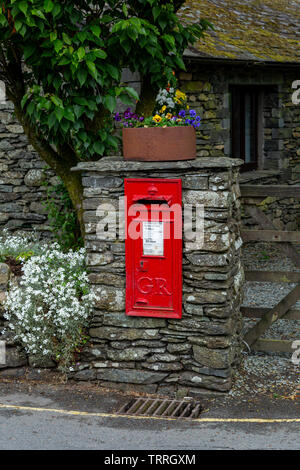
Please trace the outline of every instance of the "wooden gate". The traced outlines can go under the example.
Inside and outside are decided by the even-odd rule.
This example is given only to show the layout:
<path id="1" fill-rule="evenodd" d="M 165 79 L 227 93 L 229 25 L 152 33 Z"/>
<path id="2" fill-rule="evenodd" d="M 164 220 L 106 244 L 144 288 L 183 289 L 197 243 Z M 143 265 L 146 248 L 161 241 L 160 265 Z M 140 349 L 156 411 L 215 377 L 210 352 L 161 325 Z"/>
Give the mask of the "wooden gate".
<path id="1" fill-rule="evenodd" d="M 292 352 L 292 341 L 261 339 L 260 338 L 272 324 L 279 319 L 292 320 L 300 320 L 300 310 L 290 308 L 300 299 L 300 272 L 245 271 L 245 275 L 246 281 L 267 282 L 281 283 L 285 282 L 296 283 L 296 287 L 272 309 L 262 308 L 243 307 L 242 312 L 245 317 L 252 318 L 260 318 L 256 325 L 247 332 L 244 339 L 248 346 L 257 351 Z M 250 215 L 261 228 L 260 230 L 242 230 L 242 237 L 244 242 L 253 242 L 260 241 L 277 243 L 280 250 L 287 256 L 291 258 L 297 268 L 300 268 L 300 255 L 292 243 L 300 243 L 300 232 L 283 231 L 277 230 L 273 223 L 257 205 L 267 197 L 290 198 L 300 199 L 300 186 L 278 185 L 274 186 L 256 185 L 242 185 L 241 188 L 245 212 Z"/>

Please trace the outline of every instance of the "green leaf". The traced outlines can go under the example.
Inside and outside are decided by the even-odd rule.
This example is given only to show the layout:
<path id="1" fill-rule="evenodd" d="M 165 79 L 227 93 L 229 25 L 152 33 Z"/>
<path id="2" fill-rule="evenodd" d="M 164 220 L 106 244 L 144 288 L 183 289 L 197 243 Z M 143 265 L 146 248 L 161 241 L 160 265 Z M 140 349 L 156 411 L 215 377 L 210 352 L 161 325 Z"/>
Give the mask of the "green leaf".
<path id="1" fill-rule="evenodd" d="M 32 9 L 31 12 L 31 14 L 38 17 L 42 19 L 46 19 L 42 11 L 37 9 Z"/>
<path id="2" fill-rule="evenodd" d="M 177 56 L 174 56 L 173 59 L 176 64 L 180 69 L 185 70 L 186 70 L 185 64 L 184 63 L 181 57 Z"/>
<path id="3" fill-rule="evenodd" d="M 105 64 L 105 67 L 108 72 L 110 76 L 116 80 L 120 79 L 119 78 L 119 69 L 116 67 L 110 64 Z"/>
<path id="4" fill-rule="evenodd" d="M 128 17 L 128 11 L 126 3 L 124 2 L 122 6 L 123 14 L 124 12 L 125 17 Z"/>
<path id="5" fill-rule="evenodd" d="M 63 103 L 61 99 L 54 95 L 52 95 L 50 99 L 51 99 L 51 100 L 54 104 L 54 105 L 59 107 L 63 109 L 64 108 Z"/>
<path id="6" fill-rule="evenodd" d="M 50 41 L 53 42 L 57 39 L 57 31 L 54 31 L 50 33 Z"/>
<path id="7" fill-rule="evenodd" d="M 101 49 L 93 49 L 95 50 L 90 51 L 94 53 L 97 58 L 105 59 L 107 56 L 106 52 Z"/>
<path id="8" fill-rule="evenodd" d="M 103 102 L 104 105 L 111 113 L 115 110 L 116 106 L 116 98 L 113 96 L 108 94 L 108 95 L 105 96 Z"/>
<path id="9" fill-rule="evenodd" d="M 87 70 L 83 68 L 80 68 L 79 72 L 78 70 L 78 75 L 77 75 L 80 85 L 83 86 L 86 81 L 88 74 Z"/>
<path id="10" fill-rule="evenodd" d="M 27 93 L 23 96 L 23 97 L 21 101 L 21 105 L 22 109 L 23 109 L 29 97 Z"/>
<path id="11" fill-rule="evenodd" d="M 96 25 L 92 25 L 94 26 L 91 26 L 91 30 L 96 37 L 99 37 L 101 32 L 101 30 L 100 26 Z"/>
<path id="12" fill-rule="evenodd" d="M 60 124 L 61 128 L 66 135 L 69 130 L 71 125 L 69 121 L 64 119 L 63 119 Z"/>
<path id="13" fill-rule="evenodd" d="M 105 148 L 104 144 L 100 142 L 95 142 L 93 146 L 93 150 L 98 154 L 101 155 L 103 155 Z"/>
<path id="14" fill-rule="evenodd" d="M 61 122 L 61 121 L 64 116 L 64 109 L 63 109 L 59 107 L 55 108 L 55 114 L 58 121 Z"/>
<path id="15" fill-rule="evenodd" d="M 29 105 L 28 105 L 26 109 L 26 113 L 30 116 L 33 114 L 35 107 L 35 105 L 33 101 L 31 101 Z"/>
<path id="16" fill-rule="evenodd" d="M 117 150 L 118 148 L 118 143 L 117 139 L 110 135 L 108 135 L 107 138 L 107 143 L 112 147 Z"/>
<path id="17" fill-rule="evenodd" d="M 56 123 L 56 116 L 55 112 L 52 112 L 48 117 L 48 119 L 47 121 L 50 131 L 52 128 Z"/>
<path id="18" fill-rule="evenodd" d="M 70 38 L 67 34 L 63 32 L 62 35 L 64 41 L 67 45 L 71 45 L 72 43 L 71 39 Z"/>
<path id="19" fill-rule="evenodd" d="M 88 106 L 88 100 L 87 102 L 86 98 L 82 97 L 75 97 L 74 100 L 74 102 L 82 106 Z"/>
<path id="20" fill-rule="evenodd" d="M 61 50 L 63 46 L 63 42 L 59 39 L 56 39 L 54 42 L 54 48 L 57 54 L 60 50 Z"/>
<path id="21" fill-rule="evenodd" d="M 119 95 L 120 100 L 125 104 L 128 105 L 132 105 L 133 101 L 133 97 L 132 99 L 128 94 L 123 93 Z"/>
<path id="22" fill-rule="evenodd" d="M 93 77 L 94 78 L 96 79 L 98 75 L 98 73 L 96 67 L 94 63 L 90 61 L 87 61 L 86 64 L 90 72 Z"/>
<path id="23" fill-rule="evenodd" d="M 160 14 L 161 12 L 161 8 L 157 6 L 156 6 L 152 8 L 152 12 L 154 20 L 155 22 L 156 20 Z"/>
<path id="24" fill-rule="evenodd" d="M 53 9 L 54 5 L 52 1 L 53 0 L 45 0 L 44 4 L 44 8 L 46 13 L 50 13 Z"/>
<path id="25" fill-rule="evenodd" d="M 84 47 L 80 47 L 77 52 L 77 53 L 79 60 L 82 60 L 85 55 L 86 55 Z"/>
<path id="26" fill-rule="evenodd" d="M 124 88 L 130 96 L 132 96 L 135 100 L 139 100 L 139 96 L 135 89 L 134 89 L 131 87 L 124 87 Z"/>
<path id="27" fill-rule="evenodd" d="M 59 4 L 56 3 L 53 8 L 51 12 L 54 19 L 55 17 L 56 19 L 57 15 L 58 17 L 61 11 L 61 8 Z"/>
<path id="28" fill-rule="evenodd" d="M 28 2 L 26 0 L 22 0 L 24 1 L 21 1 L 18 5 L 19 10 L 25 15 L 26 15 L 28 8 Z"/>
<path id="29" fill-rule="evenodd" d="M 25 45 L 24 50 L 24 59 L 27 60 L 31 55 L 32 57 L 32 55 L 36 49 L 36 45 L 34 44 L 27 44 L 29 45 Z"/>
<path id="30" fill-rule="evenodd" d="M 72 122 L 76 121 L 75 120 L 75 118 L 73 110 L 69 107 L 64 110 L 64 118 Z"/>

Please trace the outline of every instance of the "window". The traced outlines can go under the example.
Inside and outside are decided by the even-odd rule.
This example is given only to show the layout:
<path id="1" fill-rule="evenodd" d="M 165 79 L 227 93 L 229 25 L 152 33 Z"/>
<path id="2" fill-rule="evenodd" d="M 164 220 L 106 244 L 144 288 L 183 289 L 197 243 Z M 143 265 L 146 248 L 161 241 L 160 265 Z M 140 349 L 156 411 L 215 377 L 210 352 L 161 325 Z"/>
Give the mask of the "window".
<path id="1" fill-rule="evenodd" d="M 262 145 L 259 132 L 261 119 L 260 112 L 260 103 L 261 89 L 257 86 L 250 87 L 240 86 L 235 86 L 231 88 L 231 149 L 232 157 L 240 158 L 244 160 L 244 170 L 249 170 L 257 168 L 260 152 Z"/>

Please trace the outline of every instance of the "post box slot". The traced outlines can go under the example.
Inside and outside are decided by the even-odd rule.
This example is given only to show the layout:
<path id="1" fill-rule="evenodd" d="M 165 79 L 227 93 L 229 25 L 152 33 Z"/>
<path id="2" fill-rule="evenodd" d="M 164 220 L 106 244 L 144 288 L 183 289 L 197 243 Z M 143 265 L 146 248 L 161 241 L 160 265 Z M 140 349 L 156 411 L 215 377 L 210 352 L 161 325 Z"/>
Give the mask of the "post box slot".
<path id="1" fill-rule="evenodd" d="M 169 202 L 165 199 L 148 199 L 144 198 L 136 201 L 137 204 L 150 205 L 163 205 L 161 204 L 169 205 Z"/>

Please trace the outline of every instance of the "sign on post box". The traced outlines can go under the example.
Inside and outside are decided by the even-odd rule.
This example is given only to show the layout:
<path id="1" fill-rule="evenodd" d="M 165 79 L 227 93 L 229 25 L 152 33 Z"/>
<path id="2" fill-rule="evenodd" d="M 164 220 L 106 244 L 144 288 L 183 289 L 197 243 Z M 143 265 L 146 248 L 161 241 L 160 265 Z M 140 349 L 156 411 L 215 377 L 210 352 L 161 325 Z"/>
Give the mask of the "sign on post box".
<path id="1" fill-rule="evenodd" d="M 125 229 L 126 237 L 125 241 L 126 255 L 126 314 L 134 316 L 173 318 L 182 318 L 182 212 L 181 179 L 146 179 L 125 179 L 125 199 L 126 203 L 125 214 Z"/>

